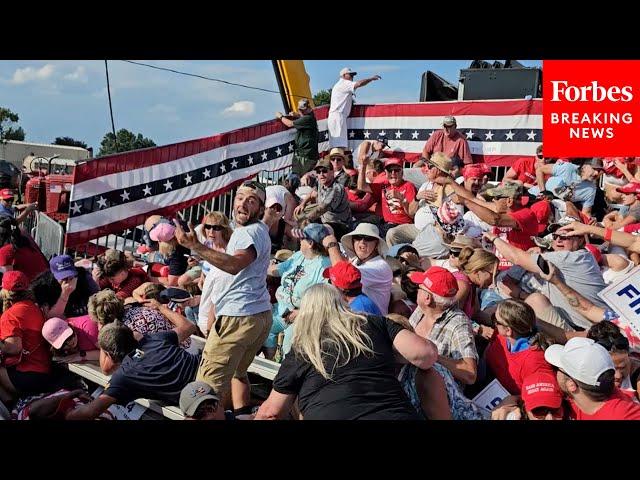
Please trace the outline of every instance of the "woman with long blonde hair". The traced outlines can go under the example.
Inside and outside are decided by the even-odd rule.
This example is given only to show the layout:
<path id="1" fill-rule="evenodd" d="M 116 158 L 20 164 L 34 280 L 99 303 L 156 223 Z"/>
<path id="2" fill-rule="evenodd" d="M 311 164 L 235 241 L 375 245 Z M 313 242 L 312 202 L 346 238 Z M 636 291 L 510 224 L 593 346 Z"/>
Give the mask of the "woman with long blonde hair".
<path id="1" fill-rule="evenodd" d="M 297 318 L 291 353 L 284 360 L 274 381 L 272 392 L 256 414 L 256 419 L 276 419 L 286 417 L 297 397 L 300 410 L 305 419 L 384 419 L 418 419 L 395 375 L 395 362 L 411 363 L 422 369 L 429 369 L 437 359 L 437 349 L 434 344 L 384 317 L 359 315 L 351 312 L 337 289 L 331 285 L 319 284 L 309 288 L 304 295 Z"/>

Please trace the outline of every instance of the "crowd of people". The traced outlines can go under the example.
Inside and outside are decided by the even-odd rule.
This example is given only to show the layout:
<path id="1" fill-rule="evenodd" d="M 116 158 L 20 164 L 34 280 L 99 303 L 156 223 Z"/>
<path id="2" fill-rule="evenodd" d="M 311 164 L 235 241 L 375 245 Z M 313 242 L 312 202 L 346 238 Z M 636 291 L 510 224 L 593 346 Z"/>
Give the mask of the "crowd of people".
<path id="1" fill-rule="evenodd" d="M 329 115 L 332 142 L 341 143 L 319 156 L 317 122 L 307 100 L 300 100 L 298 114 L 277 115 L 287 127 L 297 129 L 293 169 L 280 186 L 247 181 L 236 189 L 231 218 L 218 211 L 205 213 L 196 226 L 153 214 L 144 224 L 144 243 L 134 253 L 108 249 L 92 261 L 61 254 L 47 260 L 8 207 L 0 208 L 0 258 L 2 313 L 0 320 L 0 413 L 9 419 L 113 419 L 110 408 L 142 397 L 180 406 L 185 418 L 197 420 L 297 419 L 640 420 L 640 331 L 598 295 L 607 285 L 629 273 L 640 259 L 640 163 L 637 158 L 545 158 L 541 144 L 534 157 L 517 160 L 501 182 L 490 181 L 490 167 L 474 162 L 464 136 L 456 131 L 456 119 L 448 115 L 426 145 L 408 181 L 403 158 L 393 151 L 386 136 L 365 141 L 351 153 L 345 146 L 346 125 L 338 114 L 350 109 L 353 91 L 378 77 L 354 83 L 354 71 L 343 69 Z M 263 403 L 252 397 L 248 370 L 257 354 L 281 364 L 268 397 Z M 66 363 L 97 362 L 110 383 L 94 398 L 62 365 Z M 487 389 L 504 392 L 490 407 L 474 399 Z M 206 340 L 201 353 L 191 348 L 193 334 Z"/>

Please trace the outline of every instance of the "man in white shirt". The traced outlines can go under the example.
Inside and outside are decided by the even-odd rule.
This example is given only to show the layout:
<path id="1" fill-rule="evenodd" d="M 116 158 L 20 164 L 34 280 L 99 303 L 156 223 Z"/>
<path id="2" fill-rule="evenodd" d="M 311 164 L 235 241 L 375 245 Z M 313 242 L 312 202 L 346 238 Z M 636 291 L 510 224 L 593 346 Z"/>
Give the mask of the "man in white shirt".
<path id="1" fill-rule="evenodd" d="M 355 82 L 353 79 L 357 73 L 346 67 L 340 71 L 340 78 L 337 83 L 333 86 L 331 93 L 331 102 L 327 122 L 329 134 L 330 148 L 340 147 L 348 149 L 347 126 L 347 118 L 350 113 L 356 89 L 368 84 L 369 83 L 382 78 L 378 75 Z"/>

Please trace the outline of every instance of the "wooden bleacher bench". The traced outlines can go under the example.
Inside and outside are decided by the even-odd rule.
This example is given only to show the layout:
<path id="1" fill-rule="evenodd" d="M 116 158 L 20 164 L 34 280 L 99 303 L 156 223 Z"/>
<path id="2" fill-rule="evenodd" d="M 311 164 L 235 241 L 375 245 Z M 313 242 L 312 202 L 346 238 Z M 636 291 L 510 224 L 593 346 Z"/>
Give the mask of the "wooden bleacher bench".
<path id="1" fill-rule="evenodd" d="M 102 373 L 99 365 L 95 362 L 85 362 L 83 363 L 72 363 L 66 364 L 68 370 L 100 386 L 105 387 L 109 381 L 110 376 Z M 184 416 L 178 406 L 171 406 L 157 400 L 141 399 L 136 399 L 136 403 L 157 413 L 167 418 L 175 420 L 184 420 Z M 256 357 L 249 368 L 249 372 L 256 374 L 269 380 L 273 380 L 278 372 L 279 364 L 261 357 Z M 192 335 L 191 338 L 192 342 L 189 351 L 193 353 L 203 350 L 206 342 L 204 338 Z"/>

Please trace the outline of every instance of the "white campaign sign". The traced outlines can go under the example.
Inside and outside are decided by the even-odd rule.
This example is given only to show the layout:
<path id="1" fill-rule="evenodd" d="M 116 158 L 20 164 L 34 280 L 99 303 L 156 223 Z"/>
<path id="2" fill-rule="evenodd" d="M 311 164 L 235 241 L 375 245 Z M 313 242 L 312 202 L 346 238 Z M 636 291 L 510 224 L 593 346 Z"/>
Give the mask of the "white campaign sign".
<path id="1" fill-rule="evenodd" d="M 636 336 L 640 337 L 640 266 L 633 269 L 626 275 L 613 283 L 599 293 L 600 298 L 610 306 L 621 318 L 625 320 Z"/>
<path id="2" fill-rule="evenodd" d="M 479 407 L 489 412 L 490 412 L 505 398 L 510 394 L 500 383 L 497 379 L 495 379 L 485 387 L 472 401 Z"/>
<path id="3" fill-rule="evenodd" d="M 133 401 L 125 406 L 115 404 L 111 405 L 108 409 L 115 418 L 117 420 L 139 420 L 147 409 L 134 401 Z M 96 398 L 104 391 L 103 387 L 98 387 L 92 394 L 92 398 Z"/>

